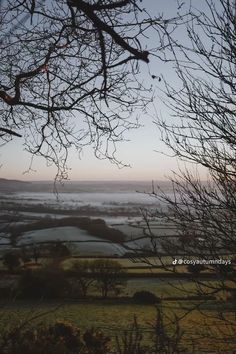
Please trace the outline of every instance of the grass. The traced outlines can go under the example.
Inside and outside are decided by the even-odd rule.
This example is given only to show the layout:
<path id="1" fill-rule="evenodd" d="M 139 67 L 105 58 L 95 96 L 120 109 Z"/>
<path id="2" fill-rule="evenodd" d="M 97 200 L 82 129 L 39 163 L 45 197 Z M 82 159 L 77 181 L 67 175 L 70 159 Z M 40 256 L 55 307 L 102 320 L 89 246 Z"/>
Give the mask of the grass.
<path id="1" fill-rule="evenodd" d="M 136 272 L 140 273 L 141 278 L 128 278 L 127 285 L 122 296 L 132 296 L 136 291 L 145 290 L 151 291 L 159 297 L 163 299 L 162 303 L 163 311 L 168 317 L 168 331 L 171 331 L 171 322 L 174 313 L 180 320 L 180 326 L 183 333 L 182 341 L 184 346 L 188 345 L 190 351 L 193 339 L 196 343 L 196 354 L 204 353 L 204 349 L 211 348 L 210 353 L 232 353 L 235 348 L 235 344 L 231 345 L 228 339 L 231 334 L 233 326 L 236 332 L 236 326 L 235 315 L 233 312 L 233 304 L 221 301 L 176 301 L 174 297 L 190 295 L 196 294 L 196 283 L 188 279 L 164 278 L 158 277 L 158 274 L 153 274 L 153 278 L 145 277 L 145 264 L 139 261 L 135 263 L 130 259 L 124 258 L 112 258 L 121 263 L 123 267 L 129 268 L 132 273 L 136 266 Z M 106 301 L 94 298 L 94 299 L 83 301 L 61 303 L 54 301 L 41 301 L 36 302 L 30 301 L 21 301 L 5 304 L 0 312 L 0 330 L 25 320 L 32 326 L 30 318 L 36 316 L 35 323 L 41 322 L 46 323 L 54 322 L 59 319 L 72 322 L 79 326 L 82 330 L 93 327 L 99 328 L 114 339 L 116 334 L 120 335 L 126 330 L 136 315 L 146 342 L 150 344 L 151 338 L 151 329 L 150 325 L 155 322 L 156 314 L 155 306 L 151 305 L 144 305 L 132 303 L 128 303 L 119 298 Z M 62 265 L 64 269 L 69 269 L 71 265 L 77 259 L 71 258 L 64 261 Z M 222 312 L 228 322 L 227 326 L 223 318 L 219 319 L 219 312 Z M 217 284 L 217 280 L 203 281 L 212 285 Z M 99 296 L 99 294 L 97 290 L 92 290 L 91 295 Z M 47 312 L 47 316 L 37 316 Z M 83 258 L 87 260 L 94 260 L 94 258 Z M 172 297 L 172 301 L 166 299 Z M 49 262 L 45 258 L 44 262 Z"/>
<path id="2" fill-rule="evenodd" d="M 72 322 L 79 326 L 82 330 L 93 327 L 99 328 L 112 338 L 114 343 L 115 335 L 121 335 L 126 330 L 136 315 L 144 334 L 145 342 L 150 343 L 151 339 L 151 329 L 150 325 L 155 322 L 156 314 L 155 306 L 151 305 L 145 305 L 122 301 L 122 298 L 110 299 L 109 301 L 93 298 L 91 300 L 61 303 L 54 301 L 18 301 L 5 304 L 0 312 L 0 330 L 15 324 L 27 320 L 32 327 L 31 318 L 36 316 L 35 324 L 40 322 L 47 323 L 54 322 L 59 319 Z M 173 313 L 180 319 L 180 326 L 183 333 L 183 345 L 191 348 L 191 340 L 196 341 L 197 354 L 204 353 L 203 348 L 212 348 L 212 353 L 217 353 L 217 349 L 221 354 L 232 353 L 230 344 L 223 339 L 230 334 L 231 327 L 225 327 L 225 321 L 218 319 L 218 310 L 223 310 L 228 321 L 235 323 L 232 305 L 222 301 L 176 301 L 174 297 L 190 295 L 194 294 L 196 290 L 196 285 L 193 281 L 186 279 L 171 279 L 159 278 L 157 275 L 151 278 L 145 277 L 127 279 L 127 285 L 122 296 L 132 296 L 136 291 L 145 290 L 151 291 L 159 297 L 163 298 L 162 305 L 164 313 L 168 316 L 169 325 L 167 325 L 168 331 L 171 331 L 171 326 L 170 319 L 173 319 Z M 126 266 L 132 264 L 130 260 L 126 259 L 121 259 Z M 98 291 L 92 290 L 91 295 L 99 296 Z M 71 259 L 65 262 L 64 267 L 71 264 Z M 210 285 L 214 285 L 217 281 L 210 281 Z M 169 297 L 173 297 L 173 301 L 164 299 Z M 47 313 L 47 316 L 39 316 L 37 315 Z M 142 264 L 136 264 L 140 267 Z M 207 332 L 207 338 L 204 337 Z"/>
<path id="3" fill-rule="evenodd" d="M 9 317 L 13 325 L 23 319 L 29 319 L 39 313 L 50 312 L 46 317 L 39 317 L 36 322 L 50 323 L 57 319 L 70 321 L 78 325 L 82 330 L 93 327 L 99 328 L 114 339 L 115 335 L 122 334 L 125 329 L 126 331 L 135 314 L 142 329 L 146 342 L 151 342 L 151 329 L 150 325 L 155 323 L 156 311 L 154 306 L 148 305 L 126 304 L 120 303 L 116 301 L 107 302 L 103 301 L 95 302 L 69 303 L 60 306 L 60 304 L 55 302 L 38 303 L 30 302 L 19 302 L 8 304 L 2 309 L 1 320 L 1 326 L 9 325 Z M 190 303 L 186 302 L 180 306 L 176 303 L 170 302 L 164 302 L 163 307 L 164 312 L 170 317 L 173 310 L 178 317 L 183 317 L 180 321 L 180 326 L 183 331 L 183 340 L 184 345 L 191 346 L 191 338 L 196 340 L 198 349 L 197 353 L 201 353 L 201 348 L 211 348 L 213 353 L 221 348 L 222 352 L 226 354 L 231 345 L 221 339 L 223 334 L 227 329 L 227 335 L 230 335 L 230 329 L 225 327 L 225 323 L 216 317 L 217 313 L 216 310 L 204 310 L 201 312 L 194 310 L 188 313 L 190 307 Z M 213 338 L 204 338 L 204 334 L 210 325 L 212 333 L 219 333 Z M 227 320 L 233 320 L 233 313 L 229 312 L 227 315 Z M 170 324 L 166 327 L 170 330 L 171 326 Z"/>
<path id="4" fill-rule="evenodd" d="M 123 268 L 127 271 L 131 273 L 147 273 L 151 274 L 156 273 L 170 272 L 164 269 L 163 264 L 170 266 L 172 263 L 172 257 L 163 257 L 162 262 L 156 257 L 147 257 L 146 260 L 144 258 L 143 260 L 137 257 L 137 259 L 129 257 L 127 258 L 120 257 L 122 258 L 116 257 L 105 257 L 119 262 Z M 96 259 L 96 257 L 71 257 L 62 262 L 62 266 L 65 270 L 70 269 L 75 262 L 80 261 L 86 260 L 88 261 L 92 261 Z M 187 273 L 187 267 L 183 265 L 174 267 L 176 272 Z"/>
<path id="5" fill-rule="evenodd" d="M 9 321 L 9 317 L 15 323 L 23 319 L 32 317 L 39 313 L 44 313 L 51 312 L 45 317 L 37 318 L 37 322 L 49 323 L 57 319 L 71 321 L 76 324 L 82 329 L 94 327 L 102 329 L 111 335 L 123 331 L 132 320 L 133 316 L 137 315 L 141 323 L 145 323 L 153 319 L 154 321 L 155 313 L 153 306 L 145 306 L 125 304 L 120 304 L 116 302 L 107 303 L 102 301 L 98 302 L 74 303 L 61 304 L 57 302 L 47 302 L 43 303 L 37 302 L 23 302 L 19 302 L 8 304 L 2 309 L 1 324 L 5 326 Z"/>

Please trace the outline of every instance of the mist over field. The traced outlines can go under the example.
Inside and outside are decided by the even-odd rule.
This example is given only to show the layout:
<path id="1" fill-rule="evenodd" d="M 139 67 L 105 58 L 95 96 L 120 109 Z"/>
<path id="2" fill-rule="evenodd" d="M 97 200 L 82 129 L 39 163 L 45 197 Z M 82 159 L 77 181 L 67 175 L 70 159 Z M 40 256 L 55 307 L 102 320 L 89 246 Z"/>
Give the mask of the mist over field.
<path id="1" fill-rule="evenodd" d="M 147 208 L 153 209 L 161 207 L 157 199 L 152 196 L 156 183 L 148 181 L 67 181 L 62 185 L 56 185 L 56 192 L 52 182 L 26 182 L 0 179 L 1 209 L 0 215 L 2 231 L 9 223 L 19 230 L 20 225 L 32 223 L 38 220 L 51 219 L 55 220 L 70 217 L 90 217 L 94 219 L 99 218 L 112 228 L 117 229 L 124 234 L 124 248 L 106 242 L 98 243 L 96 238 L 86 230 L 86 238 L 82 229 L 73 227 L 68 223 L 61 228 L 57 221 L 52 225 L 45 224 L 45 229 L 41 230 L 41 226 L 37 231 L 37 227 L 30 231 L 25 230 L 19 231 L 19 235 L 15 243 L 17 247 L 43 242 L 61 241 L 75 244 L 82 241 L 83 245 L 79 244 L 80 254 L 101 254 L 112 255 L 116 254 L 123 255 L 129 250 L 140 248 L 150 247 L 150 241 L 144 238 L 143 230 L 145 223 L 141 212 Z M 170 235 L 174 233 L 170 225 L 160 225 L 156 222 L 153 226 L 156 230 L 157 236 Z M 157 184 L 167 193 L 171 191 L 169 183 L 161 181 Z M 3 237 L 0 244 L 3 250 L 10 245 L 10 238 Z M 114 236 L 113 243 L 120 241 Z M 104 240 L 100 234 L 100 242 Z"/>

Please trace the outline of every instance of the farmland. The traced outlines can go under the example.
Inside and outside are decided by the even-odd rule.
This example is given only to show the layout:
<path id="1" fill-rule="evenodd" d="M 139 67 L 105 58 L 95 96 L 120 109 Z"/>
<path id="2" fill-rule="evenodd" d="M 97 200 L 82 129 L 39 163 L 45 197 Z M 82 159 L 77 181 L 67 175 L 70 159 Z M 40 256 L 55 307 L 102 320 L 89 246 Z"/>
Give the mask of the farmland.
<path id="1" fill-rule="evenodd" d="M 206 348 L 211 348 L 211 353 L 231 353 L 235 346 L 234 333 L 235 329 L 234 300 L 228 290 L 214 291 L 223 285 L 227 288 L 228 283 L 224 282 L 224 272 L 216 273 L 212 266 L 204 267 L 197 272 L 183 264 L 173 265 L 173 259 L 182 255 L 169 255 L 164 253 L 159 257 L 151 253 L 152 238 L 144 236 L 148 226 L 138 213 L 137 204 L 131 202 L 121 205 L 116 202 L 108 203 L 111 197 L 107 195 L 99 205 L 87 206 L 80 205 L 77 200 L 81 195 L 73 194 L 75 199 L 74 206 L 65 206 L 55 202 L 43 205 L 27 195 L 23 205 L 13 199 L 5 201 L 6 210 L 2 213 L 1 220 L 2 229 L 0 270 L 1 274 L 0 288 L 1 300 L 1 318 L 0 325 L 3 331 L 16 326 L 33 328 L 41 323 L 51 324 L 59 320 L 73 323 L 83 331 L 93 327 L 98 328 L 112 339 L 112 344 L 115 348 L 115 337 L 124 337 L 124 331 L 131 333 L 131 325 L 136 317 L 144 344 L 152 345 L 156 335 L 154 329 L 156 321 L 157 308 L 161 311 L 165 329 L 170 336 L 178 330 L 181 335 L 179 339 L 186 353 L 204 353 Z M 176 237 L 177 232 L 175 225 L 163 220 L 157 219 L 151 222 L 152 230 L 155 234 L 158 251 L 162 251 L 159 240 Z M 114 266 L 118 272 L 105 293 L 102 287 L 106 270 L 106 263 Z M 15 264 L 6 263 L 5 254 L 14 252 Z M 135 299 L 136 294 L 146 294 L 147 298 Z M 101 273 L 94 267 L 100 263 L 103 267 Z M 221 254 L 224 259 L 232 256 Z M 116 194 L 116 198 L 128 197 Z M 87 192 L 86 197 L 92 199 L 91 195 Z M 67 199 L 71 200 L 72 196 L 66 195 Z M 80 287 L 85 284 L 85 289 Z"/>
<path id="2" fill-rule="evenodd" d="M 155 323 L 156 312 L 155 307 L 150 305 L 130 304 L 112 300 L 108 301 L 93 301 L 89 302 L 70 303 L 48 302 L 44 303 L 24 302 L 9 304 L 5 305 L 5 307 L 2 311 L 1 325 L 9 324 L 9 316 L 13 323 L 21 322 L 39 314 L 48 313 L 47 315 L 37 318 L 36 322 L 52 323 L 57 319 L 72 322 L 79 326 L 82 330 L 87 328 L 94 327 L 101 329 L 114 340 L 115 335 L 121 335 L 129 326 L 132 322 L 135 315 L 140 325 L 146 342 L 149 343 L 153 334 L 151 326 Z M 211 346 L 212 350 L 218 350 L 224 348 L 224 353 L 230 352 L 231 345 L 225 346 L 223 338 L 223 321 L 217 318 L 216 305 L 210 310 L 203 310 L 202 314 L 198 310 L 194 310 L 189 314 L 185 316 L 192 305 L 188 302 L 184 302 L 180 305 L 170 302 L 164 302 L 163 307 L 163 311 L 169 315 L 174 311 L 179 317 L 183 316 L 179 323 L 180 327 L 184 334 L 182 339 L 185 344 L 188 343 L 190 351 L 191 345 L 191 341 L 196 341 L 198 350 L 197 353 L 200 353 L 204 346 Z M 204 333 L 210 325 L 214 332 L 222 333 L 217 340 L 210 338 L 204 338 Z M 233 314 L 229 311 L 226 316 L 228 320 L 233 320 Z M 171 333 L 171 325 L 166 321 L 167 326 Z M 31 320 L 29 325 L 33 326 Z M 201 337 L 201 342 L 198 341 Z"/>

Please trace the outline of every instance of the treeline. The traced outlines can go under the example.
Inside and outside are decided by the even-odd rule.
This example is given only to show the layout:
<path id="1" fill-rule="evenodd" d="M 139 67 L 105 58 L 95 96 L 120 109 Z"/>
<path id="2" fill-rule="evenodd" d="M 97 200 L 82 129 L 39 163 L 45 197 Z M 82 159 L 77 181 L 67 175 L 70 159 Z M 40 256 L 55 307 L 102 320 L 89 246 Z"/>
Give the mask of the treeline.
<path id="1" fill-rule="evenodd" d="M 64 227 L 68 226 L 77 227 L 86 231 L 92 236 L 94 236 L 117 243 L 123 243 L 126 237 L 124 233 L 119 230 L 110 227 L 106 224 L 104 220 L 100 219 L 92 219 L 88 217 L 66 217 L 59 219 L 45 218 L 28 224 L 20 225 L 15 225 L 9 226 L 9 230 L 11 234 L 11 238 L 13 245 L 19 236 L 23 233 L 30 231 L 59 227 Z"/>
<path id="2" fill-rule="evenodd" d="M 69 273 L 52 265 L 48 267 L 36 270 L 27 269 L 21 273 L 15 293 L 17 297 L 33 299 L 32 298 L 56 299 L 54 298 L 85 298 L 90 294 L 98 293 L 103 298 L 107 298 L 109 294 L 119 295 L 126 285 L 126 281 L 122 276 L 125 272 L 119 262 L 107 259 L 97 259 L 99 260 L 87 261 L 78 261 L 74 263 L 72 267 L 73 271 L 73 277 L 69 271 Z"/>
<path id="3" fill-rule="evenodd" d="M 22 212 L 39 213 L 65 215 L 65 214 L 74 216 L 80 214 L 78 215 L 82 215 L 101 216 L 105 214 L 111 216 L 117 215 L 118 216 L 135 216 L 140 215 L 140 207 L 134 207 L 130 208 L 130 205 L 117 207 L 106 211 L 102 210 L 98 207 L 96 207 L 89 205 L 82 206 L 75 209 L 70 209 L 56 208 L 48 206 L 43 204 L 31 205 L 25 205 L 19 204 L 15 202 L 14 203 L 6 201 L 0 202 L 1 209 L 7 212 L 8 211 L 13 212 L 11 211 Z"/>
<path id="4" fill-rule="evenodd" d="M 94 260 L 82 260 L 74 262 L 70 270 L 64 270 L 58 267 L 58 263 L 53 263 L 49 266 L 33 269 L 21 269 L 17 274 L 17 280 L 13 284 L 7 285 L 1 290 L 0 298 L 4 298 L 33 299 L 77 299 L 100 298 L 105 299 L 111 296 L 116 298 L 126 291 L 128 276 L 125 270 L 118 261 L 107 259 L 96 259 Z M 133 294 L 132 300 L 136 302 L 146 303 L 150 304 L 159 303 L 160 299 L 154 294 L 149 291 L 139 291 Z M 131 299 L 126 293 L 125 300 Z"/>

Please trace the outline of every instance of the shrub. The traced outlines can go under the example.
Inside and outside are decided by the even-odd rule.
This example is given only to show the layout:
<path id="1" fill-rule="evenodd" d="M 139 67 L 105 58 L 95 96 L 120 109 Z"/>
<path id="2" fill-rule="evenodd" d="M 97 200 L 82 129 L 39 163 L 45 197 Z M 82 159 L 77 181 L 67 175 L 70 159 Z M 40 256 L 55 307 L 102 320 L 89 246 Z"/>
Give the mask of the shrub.
<path id="1" fill-rule="evenodd" d="M 78 327 L 67 322 L 57 321 L 56 323 L 49 326 L 38 326 L 35 328 L 28 328 L 14 327 L 10 330 L 4 333 L 4 341 L 0 348 L 4 354 L 107 354 L 111 353 L 109 346 L 110 339 L 101 332 L 93 330 L 87 330 L 82 337 Z"/>
<path id="2" fill-rule="evenodd" d="M 60 298 L 66 296 L 70 288 L 69 283 L 62 271 L 54 269 L 42 269 L 33 271 L 28 270 L 23 273 L 19 282 L 18 287 L 18 291 L 21 297 L 26 298 Z"/>
<path id="3" fill-rule="evenodd" d="M 110 352 L 110 338 L 104 335 L 104 333 L 100 331 L 97 331 L 93 329 L 89 330 L 88 330 L 84 333 L 83 338 L 85 345 L 88 350 L 86 353 L 91 354 L 109 354 Z"/>
<path id="4" fill-rule="evenodd" d="M 134 301 L 139 303 L 152 304 L 160 303 L 161 302 L 160 298 L 159 298 L 154 294 L 153 293 L 148 291 L 143 290 L 141 291 L 135 292 L 133 296 Z"/>
<path id="5" fill-rule="evenodd" d="M 231 289 L 230 294 L 228 298 L 228 302 L 229 301 L 235 305 L 236 307 L 236 289 Z"/>
<path id="6" fill-rule="evenodd" d="M 188 272 L 192 274 L 193 275 L 198 275 L 207 268 L 203 265 L 199 264 L 189 264 L 187 267 Z"/>
<path id="7" fill-rule="evenodd" d="M 55 241 L 57 242 L 51 242 L 48 246 L 48 248 L 52 257 L 55 258 L 63 258 L 72 256 L 70 251 L 66 245 L 59 241 Z"/>
<path id="8" fill-rule="evenodd" d="M 9 252 L 5 254 L 3 258 L 3 263 L 9 270 L 11 272 L 15 269 L 20 266 L 20 258 L 18 253 L 10 252 Z"/>

